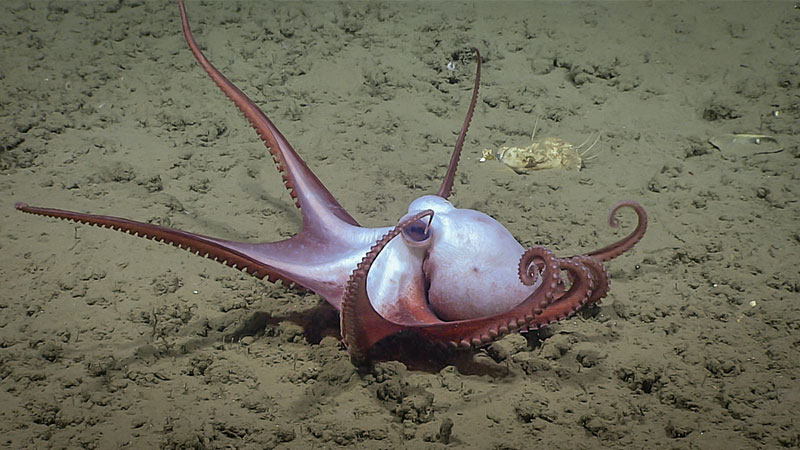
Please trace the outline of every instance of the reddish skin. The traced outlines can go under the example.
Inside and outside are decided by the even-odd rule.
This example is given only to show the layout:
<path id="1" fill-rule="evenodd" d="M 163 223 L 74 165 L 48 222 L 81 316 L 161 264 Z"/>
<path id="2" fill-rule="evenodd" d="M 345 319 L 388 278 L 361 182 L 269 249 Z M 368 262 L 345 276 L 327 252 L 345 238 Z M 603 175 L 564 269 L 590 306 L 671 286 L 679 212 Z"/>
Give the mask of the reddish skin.
<path id="1" fill-rule="evenodd" d="M 15 209 L 31 214 L 68 220 L 117 230 L 159 241 L 211 258 L 260 278 L 275 282 L 279 280 L 290 287 L 314 291 L 341 311 L 342 336 L 349 352 L 357 359 L 367 358 L 369 350 L 381 339 L 402 331 L 412 331 L 425 340 L 457 347 L 479 347 L 510 333 L 535 329 L 568 317 L 587 305 L 599 302 L 609 291 L 609 277 L 602 263 L 608 261 L 631 249 L 645 234 L 647 223 L 646 211 L 635 201 L 623 201 L 614 206 L 609 216 L 609 226 L 618 227 L 616 212 L 622 208 L 634 209 L 638 219 L 635 230 L 620 241 L 598 250 L 570 258 L 557 258 L 545 247 L 532 247 L 521 256 L 519 266 L 520 282 L 530 287 L 541 277 L 542 284 L 515 307 L 501 314 L 467 320 L 441 321 L 432 313 L 424 295 L 399 300 L 425 314 L 400 314 L 385 318 L 376 312 L 367 294 L 367 278 L 373 262 L 390 241 L 419 220 L 432 220 L 433 210 L 425 210 L 407 218 L 393 228 L 371 229 L 360 227 L 356 221 L 336 200 L 309 168 L 265 114 L 206 59 L 192 36 L 182 0 L 178 0 L 183 31 L 190 49 L 201 66 L 241 111 L 265 143 L 303 217 L 303 228 L 295 237 L 279 242 L 253 244 L 229 241 L 121 218 L 30 206 L 22 201 L 15 204 Z M 438 196 L 446 199 L 451 194 L 460 154 L 477 99 L 480 77 L 481 63 L 479 50 L 473 48 L 478 60 L 472 99 Z M 325 273 L 327 267 L 352 260 L 354 256 L 364 255 L 360 262 L 340 273 Z M 561 278 L 562 270 L 568 274 L 567 280 Z"/>

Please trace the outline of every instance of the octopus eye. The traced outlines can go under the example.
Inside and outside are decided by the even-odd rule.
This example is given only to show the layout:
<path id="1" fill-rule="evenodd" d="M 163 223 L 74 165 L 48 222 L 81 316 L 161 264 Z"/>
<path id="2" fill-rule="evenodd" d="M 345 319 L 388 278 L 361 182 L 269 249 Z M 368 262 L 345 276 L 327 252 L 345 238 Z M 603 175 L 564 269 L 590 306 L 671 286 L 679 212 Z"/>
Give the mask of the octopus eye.
<path id="1" fill-rule="evenodd" d="M 427 222 L 420 219 L 411 224 L 404 229 L 402 233 L 404 239 L 408 244 L 417 246 L 421 244 L 425 244 L 430 239 L 432 230 Z"/>

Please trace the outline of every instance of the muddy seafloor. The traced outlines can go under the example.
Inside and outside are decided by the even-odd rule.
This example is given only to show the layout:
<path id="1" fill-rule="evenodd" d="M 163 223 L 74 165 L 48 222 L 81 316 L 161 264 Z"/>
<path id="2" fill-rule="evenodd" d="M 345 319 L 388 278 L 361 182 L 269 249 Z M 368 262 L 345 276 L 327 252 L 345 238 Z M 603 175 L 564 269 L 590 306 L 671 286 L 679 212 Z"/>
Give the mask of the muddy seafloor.
<path id="1" fill-rule="evenodd" d="M 280 240 L 298 231 L 301 221 L 261 141 L 192 58 L 181 33 L 174 1 L 74 2 L 4 1 L 0 7 L 0 174 L 0 284 L 0 448 L 496 448 L 797 448 L 800 444 L 798 373 L 800 365 L 800 250 L 798 193 L 800 113 L 800 11 L 791 3 L 385 3 L 190 2 L 186 5 L 198 41 L 213 62 L 264 109 L 340 202 L 366 227 L 395 224 L 413 198 L 437 191 L 469 101 L 475 65 L 468 46 L 479 46 L 484 56 L 482 88 L 451 200 L 458 206 L 482 210 L 506 225 L 524 246 L 546 245 L 562 256 L 601 248 L 629 231 L 635 219 L 626 211 L 620 232 L 605 225 L 609 207 L 623 198 L 642 202 L 651 217 L 647 235 L 635 250 L 609 263 L 613 290 L 600 306 L 525 338 L 513 334 L 488 349 L 470 352 L 440 351 L 407 341 L 386 346 L 386 360 L 358 372 L 338 338 L 338 315 L 315 295 L 293 293 L 174 248 L 105 230 L 19 214 L 14 201 L 132 218 L 235 240 Z M 496 161 L 478 162 L 484 148 L 528 145 L 535 118 L 541 117 L 537 137 L 556 136 L 576 143 L 603 134 L 581 172 L 543 171 L 519 176 Z M 754 145 L 713 147 L 707 140 L 730 132 L 773 135 L 783 147 Z"/>

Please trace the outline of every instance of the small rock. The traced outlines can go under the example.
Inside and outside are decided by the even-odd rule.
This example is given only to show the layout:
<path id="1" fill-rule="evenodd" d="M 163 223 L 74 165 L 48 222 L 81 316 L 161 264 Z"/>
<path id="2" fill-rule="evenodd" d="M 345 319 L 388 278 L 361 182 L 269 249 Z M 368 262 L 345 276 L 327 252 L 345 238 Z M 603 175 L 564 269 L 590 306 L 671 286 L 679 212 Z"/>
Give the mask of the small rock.
<path id="1" fill-rule="evenodd" d="M 488 354 L 497 362 L 503 361 L 516 354 L 526 350 L 528 344 L 526 338 L 519 334 L 515 333 L 507 336 L 498 341 L 496 341 L 489 345 L 487 349 Z"/>
<path id="2" fill-rule="evenodd" d="M 682 438 L 686 437 L 694 431 L 695 427 L 694 423 L 687 418 L 683 417 L 672 417 L 668 422 L 665 428 L 669 436 L 673 438 Z"/>
<path id="3" fill-rule="evenodd" d="M 440 426 L 438 436 L 438 441 L 444 444 L 449 444 L 452 436 L 453 420 L 449 418 L 444 418 Z"/>
<path id="4" fill-rule="evenodd" d="M 302 337 L 304 331 L 302 327 L 294 322 L 287 321 L 283 321 L 279 323 L 279 328 L 286 341 L 291 342 L 297 342 L 298 337 Z"/>
<path id="5" fill-rule="evenodd" d="M 576 351 L 576 358 L 583 368 L 590 368 L 596 366 L 600 361 L 606 357 L 605 355 L 595 349 L 592 344 L 582 344 Z"/>

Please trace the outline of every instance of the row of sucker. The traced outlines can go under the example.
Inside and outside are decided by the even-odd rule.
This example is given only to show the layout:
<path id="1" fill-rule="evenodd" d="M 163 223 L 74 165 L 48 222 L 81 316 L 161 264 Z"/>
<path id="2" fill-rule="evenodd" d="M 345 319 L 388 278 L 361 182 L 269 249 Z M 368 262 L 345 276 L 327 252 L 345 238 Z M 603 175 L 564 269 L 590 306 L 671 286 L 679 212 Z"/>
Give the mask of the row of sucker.
<path id="1" fill-rule="evenodd" d="M 596 259 L 584 256 L 566 259 L 555 258 L 550 251 L 542 247 L 535 247 L 528 250 L 520 260 L 519 275 L 522 282 L 527 285 L 533 284 L 539 276 L 530 270 L 532 263 L 542 268 L 549 267 L 549 270 L 541 270 L 541 274 L 550 273 L 547 284 L 543 278 L 541 289 L 545 289 L 545 300 L 526 313 L 510 319 L 501 321 L 495 327 L 489 327 L 486 331 L 459 341 L 449 341 L 450 347 L 475 348 L 483 346 L 513 332 L 523 332 L 540 328 L 572 316 L 591 301 L 596 302 L 606 294 L 608 285 L 605 268 Z M 570 308 L 544 322 L 536 322 L 548 307 L 562 302 L 567 302 Z M 560 274 L 562 270 L 567 271 L 572 281 L 570 289 L 555 300 L 553 296 L 561 281 Z M 606 281 L 600 282 L 600 291 L 595 291 L 597 274 L 601 275 Z"/>
<path id="2" fill-rule="evenodd" d="M 595 285 L 592 273 L 586 265 L 582 262 L 581 258 L 569 258 L 565 259 L 560 259 L 559 269 L 568 272 L 572 284 L 567 292 L 562 295 L 558 301 L 568 301 L 568 297 L 573 296 L 578 296 L 576 300 L 569 301 L 570 309 L 555 317 L 548 323 L 551 324 L 570 317 L 586 305 L 591 296 Z"/>
<path id="3" fill-rule="evenodd" d="M 620 225 L 619 220 L 616 216 L 617 212 L 623 208 L 632 208 L 637 215 L 637 224 L 635 228 L 631 233 L 620 240 L 605 247 L 588 253 L 587 255 L 595 258 L 601 262 L 606 262 L 617 257 L 631 249 L 641 240 L 645 233 L 647 228 L 648 222 L 647 214 L 643 207 L 637 202 L 628 200 L 624 200 L 617 203 L 611 210 L 608 217 L 608 223 L 611 228 L 618 228 Z"/>
<path id="4" fill-rule="evenodd" d="M 106 216 L 100 217 L 79 213 L 44 208 L 32 207 L 25 203 L 19 202 L 14 205 L 16 209 L 29 214 L 61 219 L 70 222 L 83 224 L 125 233 L 133 236 L 167 244 L 172 246 L 195 254 L 233 268 L 260 279 L 266 278 L 269 282 L 276 283 L 281 282 L 282 286 L 300 291 L 306 291 L 303 287 L 265 267 L 258 267 L 243 257 L 227 252 L 225 259 L 220 259 L 222 255 L 215 255 L 212 248 L 202 248 L 207 245 L 210 247 L 214 244 L 198 242 L 193 246 L 168 236 L 160 235 L 156 232 L 149 232 L 135 229 L 136 226 L 146 227 L 155 225 L 124 220 L 131 223 L 122 223 L 116 218 Z M 167 233 L 181 231 L 165 229 L 163 231 Z"/>
<path id="5" fill-rule="evenodd" d="M 374 244 L 362 259 L 352 273 L 346 285 L 341 308 L 342 338 L 350 354 L 357 359 L 363 359 L 369 349 L 368 346 L 364 346 L 358 333 L 368 330 L 363 330 L 358 321 L 360 318 L 355 310 L 359 302 L 367 302 L 372 310 L 371 302 L 366 295 L 366 280 L 370 269 L 376 258 L 389 242 L 401 233 L 408 227 L 424 217 L 429 216 L 431 221 L 434 213 L 432 210 L 424 210 L 402 221 Z"/>
<path id="6" fill-rule="evenodd" d="M 450 196 L 454 182 L 455 173 L 456 173 L 466 135 L 472 118 L 477 101 L 480 84 L 481 68 L 482 61 L 478 48 L 472 47 L 473 52 L 477 55 L 477 65 L 472 97 L 470 103 L 465 120 L 460 131 L 449 165 L 440 190 L 437 195 L 446 199 Z"/>
<path id="7" fill-rule="evenodd" d="M 586 304 L 592 304 L 599 303 L 608 293 L 610 289 L 610 278 L 606 268 L 598 259 L 587 256 L 580 256 L 575 258 L 588 268 L 591 272 L 594 284 L 591 295 Z"/>
<path id="8" fill-rule="evenodd" d="M 272 156 L 278 170 L 282 174 L 283 182 L 290 195 L 295 201 L 295 205 L 300 208 L 298 196 L 294 185 L 288 172 L 286 163 L 274 136 L 261 124 L 257 122 L 256 117 L 269 123 L 269 120 L 257 106 L 239 89 L 218 70 L 205 56 L 199 48 L 192 34 L 182 0 L 179 0 L 180 13 L 184 35 L 193 54 L 202 67 L 227 97 L 231 100 L 247 119 L 260 137 L 265 143 L 269 152 Z"/>
<path id="9" fill-rule="evenodd" d="M 486 327 L 484 331 L 472 336 L 467 336 L 459 341 L 450 341 L 449 346 L 454 347 L 468 348 L 482 346 L 499 339 L 506 335 L 515 332 L 527 331 L 542 313 L 554 300 L 553 292 L 557 288 L 559 280 L 559 261 L 550 250 L 544 247 L 532 247 L 527 250 L 520 259 L 518 275 L 522 283 L 528 285 L 533 285 L 541 275 L 542 282 L 539 288 L 521 303 L 521 305 L 543 292 L 544 297 L 541 302 L 535 302 L 529 310 L 519 312 L 518 316 L 507 319 L 502 319 L 493 326 Z M 541 268 L 541 272 L 531 271 L 532 264 Z"/>

